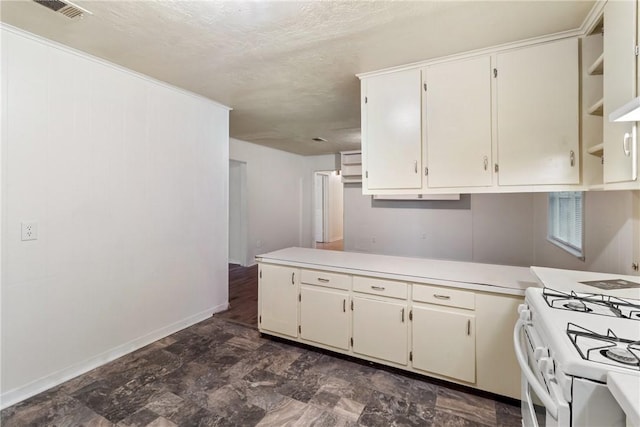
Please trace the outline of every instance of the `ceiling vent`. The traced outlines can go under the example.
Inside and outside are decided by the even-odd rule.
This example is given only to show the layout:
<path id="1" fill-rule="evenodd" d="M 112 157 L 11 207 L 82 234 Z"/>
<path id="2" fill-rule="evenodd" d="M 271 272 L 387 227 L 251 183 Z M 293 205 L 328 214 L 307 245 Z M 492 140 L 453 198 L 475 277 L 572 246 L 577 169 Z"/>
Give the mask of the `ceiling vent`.
<path id="1" fill-rule="evenodd" d="M 89 11 L 68 1 L 54 0 L 32 0 L 35 2 L 67 17 L 71 19 L 80 19 L 86 14 L 92 15 L 93 14 Z"/>

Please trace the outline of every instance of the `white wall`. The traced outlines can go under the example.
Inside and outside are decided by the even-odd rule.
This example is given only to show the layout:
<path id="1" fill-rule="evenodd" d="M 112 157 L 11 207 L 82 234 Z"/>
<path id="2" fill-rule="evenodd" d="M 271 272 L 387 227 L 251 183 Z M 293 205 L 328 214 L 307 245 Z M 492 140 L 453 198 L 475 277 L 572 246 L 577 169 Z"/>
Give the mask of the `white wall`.
<path id="1" fill-rule="evenodd" d="M 306 157 L 231 138 L 229 148 L 229 159 L 245 162 L 247 174 L 247 200 L 248 222 L 247 232 L 248 236 L 247 260 L 252 263 L 256 255 L 292 246 L 311 247 L 313 239 L 312 233 L 313 203 L 313 178 L 315 170 L 327 169 L 326 165 L 330 163 L 330 169 L 334 168 L 334 156 L 314 156 Z"/>
<path id="2" fill-rule="evenodd" d="M 329 241 L 332 242 L 343 239 L 343 185 L 341 181 L 341 177 L 334 172 L 329 174 L 327 178 L 328 194 L 329 236 Z"/>
<path id="3" fill-rule="evenodd" d="M 242 265 L 247 265 L 246 255 L 247 239 L 246 228 L 247 224 L 246 175 L 246 163 L 230 160 L 229 163 L 229 262 Z"/>
<path id="4" fill-rule="evenodd" d="M 392 208 L 388 201 L 384 207 L 372 207 L 371 196 L 363 196 L 359 185 L 345 186 L 344 215 L 345 250 L 387 254 L 526 266 L 534 265 L 561 268 L 632 274 L 639 274 L 631 269 L 634 241 L 634 217 L 638 224 L 639 209 L 634 205 L 640 198 L 631 191 L 587 192 L 585 200 L 585 261 L 580 260 L 547 241 L 547 193 L 479 194 L 470 195 L 470 205 L 462 209 L 446 209 L 447 206 L 461 207 L 455 202 L 411 202 L 408 208 L 405 201 Z M 417 208 L 421 203 L 431 203 L 432 209 Z"/>
<path id="5" fill-rule="evenodd" d="M 228 306 L 227 254 L 228 108 L 4 26 L 2 30 L 2 83 L 3 87 L 2 182 L 3 211 L 2 222 L 2 406 L 8 405 L 205 318 Z M 38 221 L 38 240 L 20 241 L 20 221 Z"/>

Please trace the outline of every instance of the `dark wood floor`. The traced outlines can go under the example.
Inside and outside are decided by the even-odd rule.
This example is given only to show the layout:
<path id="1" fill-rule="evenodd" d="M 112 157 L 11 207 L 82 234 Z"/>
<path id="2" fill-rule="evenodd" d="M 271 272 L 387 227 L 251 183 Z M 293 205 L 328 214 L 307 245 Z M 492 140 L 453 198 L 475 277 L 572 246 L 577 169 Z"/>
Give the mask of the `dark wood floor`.
<path id="1" fill-rule="evenodd" d="M 215 316 L 257 327 L 258 297 L 258 266 L 245 267 L 235 264 L 229 264 L 229 301 L 230 309 Z"/>

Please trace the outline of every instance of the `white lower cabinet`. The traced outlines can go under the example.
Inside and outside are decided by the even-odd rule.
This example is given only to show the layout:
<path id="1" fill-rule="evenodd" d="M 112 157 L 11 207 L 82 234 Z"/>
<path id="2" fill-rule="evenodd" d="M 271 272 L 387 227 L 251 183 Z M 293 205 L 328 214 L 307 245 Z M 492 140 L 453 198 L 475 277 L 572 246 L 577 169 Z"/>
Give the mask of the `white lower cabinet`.
<path id="1" fill-rule="evenodd" d="M 406 301 L 387 299 L 376 299 L 359 296 L 353 296 L 353 352 L 375 358 L 399 364 L 406 365 L 408 360 L 408 313 Z"/>
<path id="2" fill-rule="evenodd" d="M 413 305 L 412 311 L 412 332 L 413 368 L 456 379 L 470 383 L 475 383 L 476 376 L 475 363 L 475 315 L 471 313 L 465 313 L 452 309 Z"/>
<path id="3" fill-rule="evenodd" d="M 423 374 L 441 378 L 505 396 L 520 398 L 520 370 L 513 351 L 512 332 L 517 316 L 517 306 L 524 301 L 522 297 L 483 292 L 461 288 L 420 283 L 412 284 L 382 277 L 362 276 L 328 270 L 304 269 L 266 263 L 259 263 L 259 330 L 264 333 L 278 336 Z"/>
<path id="4" fill-rule="evenodd" d="M 302 285 L 300 297 L 300 335 L 302 339 L 333 347 L 348 351 L 350 334 L 349 325 L 350 316 L 348 292 L 314 286 Z"/>
<path id="5" fill-rule="evenodd" d="M 298 317 L 299 269 L 290 267 L 268 264 L 259 264 L 259 325 L 262 329 L 297 338 L 298 328 Z"/>

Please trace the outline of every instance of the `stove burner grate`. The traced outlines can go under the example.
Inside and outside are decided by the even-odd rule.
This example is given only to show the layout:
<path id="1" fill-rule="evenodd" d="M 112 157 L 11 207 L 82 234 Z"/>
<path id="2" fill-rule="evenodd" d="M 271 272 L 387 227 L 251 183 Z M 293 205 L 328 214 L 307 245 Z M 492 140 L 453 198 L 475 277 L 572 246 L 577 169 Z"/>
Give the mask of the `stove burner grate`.
<path id="1" fill-rule="evenodd" d="M 618 338 L 609 328 L 605 335 L 599 334 L 570 322 L 569 321 L 566 332 L 570 340 L 580 355 L 582 359 L 614 366 L 625 367 L 631 369 L 640 370 L 640 341 L 634 341 L 622 338 Z"/>
<path id="2" fill-rule="evenodd" d="M 544 299 L 548 306 L 552 308 L 592 314 L 636 320 L 640 321 L 640 304 L 632 300 L 628 300 L 608 295 L 587 293 L 576 294 L 573 290 L 569 293 L 564 292 L 545 287 L 542 294 Z"/>

